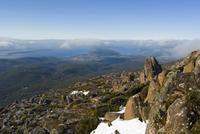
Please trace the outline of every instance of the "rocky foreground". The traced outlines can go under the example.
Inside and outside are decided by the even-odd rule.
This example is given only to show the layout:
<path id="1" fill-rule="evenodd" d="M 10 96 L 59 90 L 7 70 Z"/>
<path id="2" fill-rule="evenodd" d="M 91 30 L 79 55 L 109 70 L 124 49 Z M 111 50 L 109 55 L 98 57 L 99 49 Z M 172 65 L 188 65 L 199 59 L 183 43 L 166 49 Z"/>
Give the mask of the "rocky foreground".
<path id="1" fill-rule="evenodd" d="M 194 51 L 188 56 L 176 62 L 175 64 L 162 67 L 154 57 L 145 58 L 144 71 L 115 73 L 95 77 L 84 82 L 78 82 L 69 86 L 64 89 L 53 90 L 43 94 L 19 102 L 15 102 L 7 106 L 0 109 L 0 133 L 5 134 L 86 134 L 91 132 L 97 127 L 100 122 L 99 117 L 104 117 L 103 122 L 112 122 L 120 117 L 123 120 L 128 121 L 137 118 L 142 121 L 147 123 L 146 134 L 155 134 L 159 133 L 170 134 L 189 133 L 200 134 L 200 51 Z M 125 112 L 122 113 L 113 111 L 118 111 L 125 105 Z M 116 128 L 115 133 L 120 133 Z"/>

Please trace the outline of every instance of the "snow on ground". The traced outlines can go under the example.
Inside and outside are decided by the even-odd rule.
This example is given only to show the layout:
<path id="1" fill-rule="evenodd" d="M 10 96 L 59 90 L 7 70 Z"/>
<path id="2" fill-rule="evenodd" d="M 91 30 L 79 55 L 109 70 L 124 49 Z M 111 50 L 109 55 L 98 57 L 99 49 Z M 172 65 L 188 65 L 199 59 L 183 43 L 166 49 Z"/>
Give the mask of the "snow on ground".
<path id="1" fill-rule="evenodd" d="M 93 134 L 115 134 L 117 130 L 120 134 L 145 134 L 145 132 L 147 124 L 144 122 L 142 122 L 137 118 L 129 120 L 123 120 L 119 118 L 118 118 L 112 122 L 110 126 L 109 123 L 103 123 L 103 122 L 99 124 L 97 128 L 90 133 Z"/>
<path id="2" fill-rule="evenodd" d="M 84 91 L 86 90 L 82 91 L 80 91 L 74 90 L 76 91 L 72 91 L 71 94 L 72 95 L 78 94 L 82 94 L 86 95 L 90 92 L 88 91 Z"/>
<path id="3" fill-rule="evenodd" d="M 120 111 L 116 112 L 117 113 L 123 114 L 125 111 L 125 107 L 121 106 L 120 107 Z"/>
<path id="4" fill-rule="evenodd" d="M 129 120 L 123 120 L 118 117 L 117 119 L 110 123 L 107 123 L 103 122 L 98 125 L 96 129 L 91 132 L 91 134 L 116 134 L 116 132 L 119 132 L 121 134 L 145 134 L 145 132 L 147 124 L 145 122 L 141 122 L 138 118 L 136 118 Z M 120 106 L 120 111 L 119 111 L 115 113 L 119 113 L 123 114 L 125 112 L 125 108 L 126 107 Z"/>

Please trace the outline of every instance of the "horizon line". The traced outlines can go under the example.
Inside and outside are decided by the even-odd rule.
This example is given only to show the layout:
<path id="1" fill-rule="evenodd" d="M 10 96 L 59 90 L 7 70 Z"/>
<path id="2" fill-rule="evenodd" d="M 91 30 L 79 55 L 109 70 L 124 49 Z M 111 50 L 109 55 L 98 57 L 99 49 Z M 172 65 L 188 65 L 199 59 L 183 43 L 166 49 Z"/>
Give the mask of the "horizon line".
<path id="1" fill-rule="evenodd" d="M 37 41 L 42 40 L 97 40 L 101 41 L 99 40 L 106 41 L 167 41 L 184 40 L 182 41 L 187 40 L 200 40 L 200 36 L 199 38 L 165 38 L 157 39 L 149 38 L 143 39 L 131 38 L 133 39 L 129 38 L 117 38 L 119 39 L 113 38 L 31 38 L 33 39 L 29 38 L 20 38 L 10 37 L 4 36 L 0 36 L 0 41 L 1 39 L 20 40 L 35 40 L 35 41 L 39 40 Z"/>

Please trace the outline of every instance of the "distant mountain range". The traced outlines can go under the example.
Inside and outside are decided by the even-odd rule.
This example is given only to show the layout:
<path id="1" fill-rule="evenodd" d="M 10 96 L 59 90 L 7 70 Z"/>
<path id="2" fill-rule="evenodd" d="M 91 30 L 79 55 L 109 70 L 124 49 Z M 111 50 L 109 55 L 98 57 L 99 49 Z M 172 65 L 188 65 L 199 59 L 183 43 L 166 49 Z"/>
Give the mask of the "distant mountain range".
<path id="1" fill-rule="evenodd" d="M 159 59 L 163 64 L 173 61 L 183 54 L 178 51 L 181 49 L 187 49 L 184 54 L 192 48 L 200 47 L 199 45 L 191 45 L 192 44 L 197 44 L 198 40 L 192 41 L 187 40 L 185 41 L 170 40 L 172 41 L 154 41 L 150 40 L 142 41 L 120 40 L 20 40 L 4 38 L 0 38 L 0 105 L 7 104 L 16 100 L 29 97 L 51 89 L 56 89 L 65 87 L 69 83 L 85 79 L 92 76 L 113 72 L 119 72 L 124 70 L 131 71 L 141 69 L 145 56 L 153 55 Z M 190 43 L 190 48 L 187 47 Z"/>

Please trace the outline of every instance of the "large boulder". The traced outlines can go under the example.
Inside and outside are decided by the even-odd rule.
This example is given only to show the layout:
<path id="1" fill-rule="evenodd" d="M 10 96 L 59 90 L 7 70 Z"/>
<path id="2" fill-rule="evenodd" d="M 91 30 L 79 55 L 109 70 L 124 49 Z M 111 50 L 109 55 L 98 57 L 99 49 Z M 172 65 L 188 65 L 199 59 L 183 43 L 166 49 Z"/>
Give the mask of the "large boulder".
<path id="1" fill-rule="evenodd" d="M 112 112 L 108 112 L 104 115 L 106 116 L 104 117 L 106 121 L 112 122 L 113 120 L 117 119 L 120 115 L 120 113 Z"/>
<path id="2" fill-rule="evenodd" d="M 195 67 L 195 65 L 194 61 L 189 62 L 187 65 L 184 66 L 183 73 L 189 73 L 193 71 Z"/>
<path id="3" fill-rule="evenodd" d="M 145 83 L 154 79 L 156 75 L 157 76 L 161 71 L 162 73 L 162 68 L 160 64 L 158 62 L 155 57 L 149 57 L 145 59 L 144 66 L 144 72 L 141 72 L 140 77 L 140 81 L 141 83 Z"/>
<path id="4" fill-rule="evenodd" d="M 186 103 L 187 103 L 185 99 L 178 98 L 180 99 L 175 100 L 170 106 L 167 111 L 167 116 L 166 123 L 163 130 L 161 128 L 161 131 L 165 132 L 167 134 L 172 134 L 183 133 L 187 132 L 188 127 L 189 129 L 190 121 L 188 117 L 188 108 L 186 107 Z"/>
<path id="5" fill-rule="evenodd" d="M 163 113 L 160 107 L 160 106 L 159 102 L 155 102 L 155 104 L 152 104 L 154 105 L 150 107 L 150 109 L 149 113 L 147 126 L 145 134 L 158 134 L 158 132 L 159 128 L 163 127 L 161 121 L 160 123 L 160 119 L 164 118 L 163 117 Z"/>
<path id="6" fill-rule="evenodd" d="M 129 120 L 135 118 L 141 117 L 142 113 L 143 102 L 142 101 L 139 95 L 137 94 L 129 98 L 125 108 L 124 118 L 125 120 Z"/>

